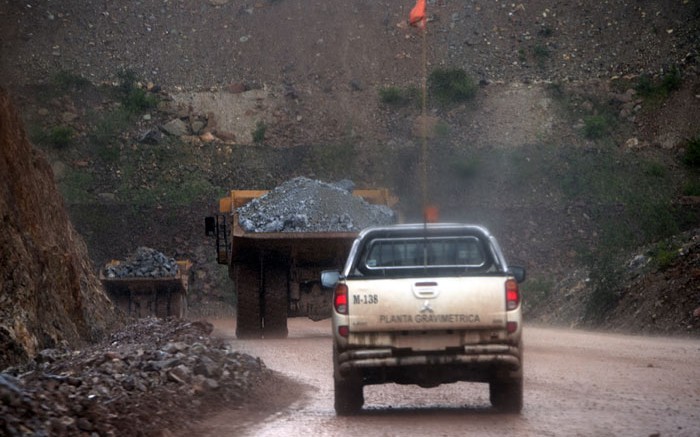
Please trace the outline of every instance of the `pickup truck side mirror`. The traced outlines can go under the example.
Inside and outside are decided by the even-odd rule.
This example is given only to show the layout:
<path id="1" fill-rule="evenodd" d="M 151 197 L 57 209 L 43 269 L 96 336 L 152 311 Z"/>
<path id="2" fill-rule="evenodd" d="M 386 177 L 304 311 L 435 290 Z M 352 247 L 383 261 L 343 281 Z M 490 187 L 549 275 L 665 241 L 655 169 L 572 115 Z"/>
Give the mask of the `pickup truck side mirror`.
<path id="1" fill-rule="evenodd" d="M 524 267 L 518 266 L 509 266 L 509 271 L 514 277 L 518 283 L 525 281 L 526 277 L 526 271 Z"/>
<path id="2" fill-rule="evenodd" d="M 324 288 L 334 288 L 340 278 L 340 272 L 336 270 L 327 270 L 321 272 L 321 282 Z"/>

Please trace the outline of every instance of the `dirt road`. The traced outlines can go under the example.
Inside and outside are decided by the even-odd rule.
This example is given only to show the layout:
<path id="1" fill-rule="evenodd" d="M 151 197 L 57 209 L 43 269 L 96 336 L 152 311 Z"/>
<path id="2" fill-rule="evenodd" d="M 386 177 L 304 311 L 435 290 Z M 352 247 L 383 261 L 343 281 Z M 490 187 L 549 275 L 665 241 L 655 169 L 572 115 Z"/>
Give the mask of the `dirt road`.
<path id="1" fill-rule="evenodd" d="M 282 384 L 270 397 L 268 406 L 223 412 L 202 424 L 201 435 L 216 436 L 242 435 L 259 436 L 311 435 L 318 436 L 354 435 L 361 436 L 437 435 L 598 436 L 700 436 L 700 342 L 693 340 L 662 338 L 647 338 L 527 326 L 525 333 L 525 406 L 522 415 L 504 415 L 493 411 L 488 400 L 488 387 L 484 384 L 451 384 L 432 389 L 393 385 L 365 387 L 366 405 L 361 415 L 349 418 L 335 416 L 333 400 L 330 325 L 328 321 L 315 323 L 308 320 L 292 319 L 290 323 L 290 338 L 286 340 L 242 341 L 234 339 L 234 322 L 224 321 L 216 324 L 218 334 L 230 337 L 237 350 L 261 357 L 268 366 L 303 384 L 306 389 L 301 397 L 280 408 L 290 396 L 290 389 Z"/>

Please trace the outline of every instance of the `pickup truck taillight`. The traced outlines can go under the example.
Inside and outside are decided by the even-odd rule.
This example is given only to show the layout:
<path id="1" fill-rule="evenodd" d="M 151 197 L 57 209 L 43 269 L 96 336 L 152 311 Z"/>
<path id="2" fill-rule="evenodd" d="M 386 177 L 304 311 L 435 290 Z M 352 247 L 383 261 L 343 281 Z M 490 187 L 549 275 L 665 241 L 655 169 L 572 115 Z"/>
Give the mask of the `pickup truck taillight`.
<path id="1" fill-rule="evenodd" d="M 336 312 L 340 314 L 347 315 L 348 313 L 348 289 L 347 285 L 343 284 L 337 284 L 334 291 L 334 307 Z"/>
<path id="2" fill-rule="evenodd" d="M 520 301 L 520 297 L 518 285 L 517 281 L 514 279 L 508 279 L 505 284 L 506 302 L 506 310 L 508 311 L 517 309 Z"/>

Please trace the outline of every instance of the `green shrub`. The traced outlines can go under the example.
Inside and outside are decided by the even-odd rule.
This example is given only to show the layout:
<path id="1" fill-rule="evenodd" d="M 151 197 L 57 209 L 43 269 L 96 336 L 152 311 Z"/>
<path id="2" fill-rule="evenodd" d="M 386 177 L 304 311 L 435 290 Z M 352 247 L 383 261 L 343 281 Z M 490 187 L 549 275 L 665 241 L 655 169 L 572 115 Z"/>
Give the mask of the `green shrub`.
<path id="1" fill-rule="evenodd" d="M 319 177 L 326 180 L 336 180 L 351 177 L 353 172 L 358 155 L 356 146 L 352 138 L 348 137 L 341 142 L 333 144 L 319 144 L 311 146 L 306 162 L 310 170 Z"/>
<path id="2" fill-rule="evenodd" d="M 138 114 L 156 106 L 157 104 L 157 100 L 155 96 L 139 88 L 134 88 L 122 98 L 122 103 L 128 111 Z"/>
<path id="3" fill-rule="evenodd" d="M 536 61 L 539 66 L 543 66 L 544 62 L 550 57 L 550 51 L 548 47 L 544 45 L 538 44 L 533 47 L 533 55 Z"/>
<path id="4" fill-rule="evenodd" d="M 95 186 L 94 176 L 89 172 L 84 169 L 68 169 L 65 177 L 59 185 L 59 189 L 66 203 L 71 204 L 75 204 L 88 203 L 92 201 L 92 197 L 90 192 Z"/>
<path id="5" fill-rule="evenodd" d="M 36 124 L 29 126 L 27 131 L 30 140 L 34 145 L 41 146 L 49 146 L 58 149 L 62 149 L 67 147 L 72 144 L 75 133 L 72 128 L 65 126 L 55 126 L 47 130 Z"/>
<path id="6" fill-rule="evenodd" d="M 57 148 L 65 148 L 71 144 L 74 134 L 74 132 L 72 128 L 65 126 L 54 126 L 50 131 L 47 137 L 47 141 L 53 146 Z"/>
<path id="7" fill-rule="evenodd" d="M 546 38 L 553 36 L 554 32 L 554 31 L 551 27 L 547 25 L 543 25 L 539 31 L 538 32 L 539 35 Z"/>
<path id="8" fill-rule="evenodd" d="M 450 125 L 442 121 L 438 121 L 435 125 L 433 130 L 435 135 L 440 138 L 447 138 L 449 135 L 451 131 Z"/>
<path id="9" fill-rule="evenodd" d="M 593 150 L 572 149 L 565 151 L 561 150 L 553 159 L 550 166 L 558 169 L 546 178 L 552 185 L 557 187 L 567 201 L 583 201 L 589 206 L 587 214 L 596 225 L 600 234 L 599 251 L 604 252 L 637 247 L 661 239 L 678 230 L 679 218 L 671 200 L 677 193 L 677 187 L 670 177 L 660 177 L 645 170 L 646 163 L 632 160 L 626 157 L 616 147 L 606 147 Z"/>
<path id="10" fill-rule="evenodd" d="M 601 138 L 606 135 L 610 128 L 610 123 L 607 117 L 600 115 L 592 115 L 584 118 L 584 129 L 583 127 L 584 136 L 589 139 L 597 139 Z"/>
<path id="11" fill-rule="evenodd" d="M 591 292 L 585 305 L 585 315 L 587 319 L 597 322 L 602 321 L 609 312 L 614 309 L 619 300 L 619 296 L 618 291 L 621 285 L 621 272 L 613 266 L 619 265 L 614 252 L 603 252 L 597 251 L 597 257 L 592 263 L 589 278 L 589 283 L 591 287 Z"/>
<path id="12" fill-rule="evenodd" d="M 120 81 L 117 88 L 119 95 L 119 99 L 125 109 L 132 113 L 137 114 L 154 107 L 157 105 L 157 97 L 138 87 L 136 75 L 133 71 L 125 70 L 118 73 L 118 77 Z"/>
<path id="13" fill-rule="evenodd" d="M 549 95 L 556 100 L 562 101 L 566 96 L 564 88 L 560 82 L 551 82 L 553 83 L 546 84 L 545 87 Z"/>
<path id="14" fill-rule="evenodd" d="M 37 146 L 41 145 L 45 145 L 47 141 L 47 134 L 40 124 L 36 123 L 31 123 L 27 125 L 27 133 L 29 140 L 33 145 Z"/>
<path id="15" fill-rule="evenodd" d="M 690 140 L 686 143 L 684 156 L 683 157 L 683 161 L 687 166 L 692 167 L 700 167 L 700 135 Z"/>
<path id="16" fill-rule="evenodd" d="M 641 75 L 635 87 L 635 89 L 639 95 L 647 99 L 664 99 L 673 91 L 679 89 L 682 83 L 682 77 L 680 71 L 677 67 L 673 67 L 661 77 L 657 79 L 655 79 L 649 75 Z"/>
<path id="17" fill-rule="evenodd" d="M 131 118 L 131 114 L 124 108 L 107 113 L 103 116 L 95 116 L 96 120 L 93 125 L 88 137 L 93 146 L 98 148 L 98 156 L 101 150 L 112 144 L 118 139 L 120 134 L 128 128 Z M 100 156 L 104 159 L 106 156 Z"/>
<path id="18" fill-rule="evenodd" d="M 122 70 L 117 73 L 117 76 L 119 80 L 118 89 L 120 93 L 125 95 L 129 93 L 132 89 L 136 87 L 137 82 L 137 78 L 135 72 L 128 70 Z"/>
<path id="19" fill-rule="evenodd" d="M 258 121 L 256 124 L 256 128 L 253 130 L 252 134 L 252 138 L 255 144 L 260 144 L 264 142 L 267 126 L 263 121 Z"/>
<path id="20" fill-rule="evenodd" d="M 682 83 L 682 79 L 680 71 L 677 67 L 674 67 L 662 77 L 661 83 L 661 87 L 664 91 L 666 93 L 680 89 Z"/>
<path id="21" fill-rule="evenodd" d="M 404 104 L 405 100 L 402 91 L 397 87 L 386 87 L 380 89 L 379 92 L 380 101 L 385 104 L 394 105 Z"/>
<path id="22" fill-rule="evenodd" d="M 418 98 L 418 90 L 414 87 L 409 87 L 404 89 L 397 87 L 392 86 L 379 89 L 379 94 L 380 102 L 386 105 L 397 106 L 406 106 Z"/>
<path id="23" fill-rule="evenodd" d="M 437 69 L 432 72 L 429 77 L 429 85 L 432 92 L 439 101 L 445 104 L 458 103 L 474 98 L 477 91 L 477 85 L 474 79 L 468 76 L 466 72 L 462 69 Z"/>
<path id="24" fill-rule="evenodd" d="M 550 295 L 554 288 L 554 284 L 552 280 L 540 278 L 529 278 L 522 286 L 522 290 L 525 297 L 525 301 L 530 303 L 541 302 L 545 302 Z"/>
<path id="25" fill-rule="evenodd" d="M 685 196 L 700 196 L 700 181 L 687 181 L 683 186 L 682 190 L 682 194 Z"/>
<path id="26" fill-rule="evenodd" d="M 75 90 L 82 89 L 86 87 L 90 84 L 90 81 L 74 73 L 66 71 L 61 71 L 52 76 L 51 80 L 51 84 L 59 91 L 64 92 L 71 90 Z"/>
<path id="27" fill-rule="evenodd" d="M 654 257 L 659 269 L 664 270 L 670 267 L 676 259 L 678 257 L 678 253 L 677 249 L 666 247 L 661 246 L 657 248 Z"/>
<path id="28" fill-rule="evenodd" d="M 640 96 L 646 97 L 651 95 L 654 93 L 655 89 L 652 78 L 648 75 L 641 75 L 635 87 L 635 89 Z"/>
<path id="29" fill-rule="evenodd" d="M 646 164 L 644 171 L 647 175 L 658 178 L 662 178 L 666 176 L 667 170 L 665 166 L 660 163 L 656 162 L 650 162 Z"/>
<path id="30" fill-rule="evenodd" d="M 211 196 L 215 190 L 210 181 L 206 179 L 205 175 L 191 174 L 183 175 L 183 180 L 175 185 L 171 187 L 166 198 L 169 204 L 182 205 L 188 205 L 192 203 Z"/>

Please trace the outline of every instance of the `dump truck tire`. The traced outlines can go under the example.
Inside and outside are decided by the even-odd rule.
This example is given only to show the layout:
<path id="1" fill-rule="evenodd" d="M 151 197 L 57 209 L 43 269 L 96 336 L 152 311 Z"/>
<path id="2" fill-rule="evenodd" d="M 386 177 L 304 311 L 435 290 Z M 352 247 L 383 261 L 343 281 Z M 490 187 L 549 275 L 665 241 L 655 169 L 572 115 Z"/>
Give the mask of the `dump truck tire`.
<path id="1" fill-rule="evenodd" d="M 179 318 L 185 318 L 186 314 L 187 305 L 185 293 L 181 292 L 175 292 L 170 295 L 169 308 L 169 315 Z"/>
<path id="2" fill-rule="evenodd" d="M 260 277 L 258 269 L 248 265 L 242 264 L 235 267 L 235 277 L 237 300 L 237 313 L 236 336 L 240 339 L 262 338 L 262 323 L 260 299 Z"/>
<path id="3" fill-rule="evenodd" d="M 263 336 L 266 338 L 286 338 L 288 334 L 287 320 L 288 316 L 288 269 L 284 266 L 269 266 L 265 269 L 264 286 L 264 297 Z"/>
<path id="4" fill-rule="evenodd" d="M 185 293 L 181 293 L 181 315 L 182 313 L 181 318 L 187 318 L 188 314 L 188 305 L 187 294 Z"/>

